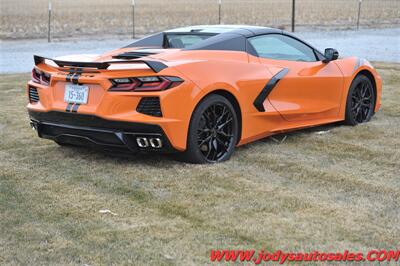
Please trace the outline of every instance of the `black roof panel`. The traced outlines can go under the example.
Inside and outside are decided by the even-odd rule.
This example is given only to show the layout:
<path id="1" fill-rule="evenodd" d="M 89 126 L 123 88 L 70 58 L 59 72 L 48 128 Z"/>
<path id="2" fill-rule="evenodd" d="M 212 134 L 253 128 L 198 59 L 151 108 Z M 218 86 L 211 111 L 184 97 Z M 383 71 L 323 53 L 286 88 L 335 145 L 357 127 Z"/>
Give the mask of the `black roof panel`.
<path id="1" fill-rule="evenodd" d="M 165 33 L 196 33 L 194 32 L 208 33 L 221 34 L 230 32 L 241 33 L 244 35 L 262 34 L 273 33 L 281 33 L 282 31 L 277 29 L 265 27 L 258 26 L 240 25 L 199 25 L 195 26 L 192 26 L 173 29 L 165 31 Z"/>
<path id="2" fill-rule="evenodd" d="M 276 33 L 281 34 L 282 30 L 271 28 L 258 26 L 238 25 L 200 25 L 196 26 L 192 26 L 173 29 L 160 33 L 155 34 L 138 40 L 125 47 L 158 47 L 163 48 L 165 43 L 165 34 L 205 34 L 216 35 L 190 46 L 184 50 L 222 50 L 241 51 L 245 51 L 248 49 L 247 38 L 264 34 Z"/>

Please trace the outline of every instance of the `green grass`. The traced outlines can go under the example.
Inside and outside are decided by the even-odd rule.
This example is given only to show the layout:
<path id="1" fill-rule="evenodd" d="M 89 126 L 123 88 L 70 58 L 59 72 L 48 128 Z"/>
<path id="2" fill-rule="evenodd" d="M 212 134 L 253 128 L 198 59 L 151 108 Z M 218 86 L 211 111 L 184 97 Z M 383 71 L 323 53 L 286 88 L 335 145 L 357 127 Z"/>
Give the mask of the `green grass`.
<path id="1" fill-rule="evenodd" d="M 209 253 L 212 248 L 244 248 L 293 251 L 334 251 L 348 249 L 354 251 L 395 248 L 400 242 L 400 183 L 399 179 L 400 159 L 400 107 L 399 77 L 400 65 L 378 63 L 377 67 L 384 81 L 383 106 L 370 123 L 354 127 L 331 125 L 290 133 L 284 143 L 278 144 L 268 138 L 238 149 L 229 162 L 213 165 L 191 165 L 177 162 L 166 156 L 141 155 L 127 158 L 121 158 L 84 149 L 60 147 L 50 141 L 39 139 L 31 129 L 25 107 L 27 99 L 23 90 L 29 75 L 0 75 L 0 148 L 0 264 L 150 264 L 160 265 L 179 264 L 204 264 L 209 262 Z M 119 215 L 100 214 L 99 209 L 109 209 Z M 315 134 L 321 130 L 330 130 L 327 134 Z"/>

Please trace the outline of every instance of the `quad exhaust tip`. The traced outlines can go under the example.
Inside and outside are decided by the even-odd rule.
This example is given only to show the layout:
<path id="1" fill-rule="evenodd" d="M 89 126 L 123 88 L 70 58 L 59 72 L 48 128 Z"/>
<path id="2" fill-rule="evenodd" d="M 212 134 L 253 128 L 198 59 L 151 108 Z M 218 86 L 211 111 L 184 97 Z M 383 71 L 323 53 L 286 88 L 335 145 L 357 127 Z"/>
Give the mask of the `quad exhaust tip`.
<path id="1" fill-rule="evenodd" d="M 157 149 L 162 147 L 162 142 L 160 138 L 150 138 L 149 143 L 150 141 L 150 146 L 153 148 L 157 148 Z"/>
<path id="2" fill-rule="evenodd" d="M 162 148 L 162 140 L 159 138 L 153 138 L 141 137 L 137 137 L 136 139 L 137 145 L 141 148 L 149 148 L 149 147 L 157 149 Z"/>

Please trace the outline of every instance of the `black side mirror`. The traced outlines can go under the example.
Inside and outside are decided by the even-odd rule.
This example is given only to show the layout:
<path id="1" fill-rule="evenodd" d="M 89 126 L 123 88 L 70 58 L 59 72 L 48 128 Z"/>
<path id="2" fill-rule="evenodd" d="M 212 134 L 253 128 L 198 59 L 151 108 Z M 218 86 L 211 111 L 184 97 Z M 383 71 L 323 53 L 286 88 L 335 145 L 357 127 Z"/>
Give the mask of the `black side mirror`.
<path id="1" fill-rule="evenodd" d="M 325 63 L 327 63 L 334 60 L 338 59 L 339 55 L 338 51 L 335 49 L 331 48 L 327 48 L 326 47 L 325 52 L 324 56 L 326 58 L 322 61 Z"/>

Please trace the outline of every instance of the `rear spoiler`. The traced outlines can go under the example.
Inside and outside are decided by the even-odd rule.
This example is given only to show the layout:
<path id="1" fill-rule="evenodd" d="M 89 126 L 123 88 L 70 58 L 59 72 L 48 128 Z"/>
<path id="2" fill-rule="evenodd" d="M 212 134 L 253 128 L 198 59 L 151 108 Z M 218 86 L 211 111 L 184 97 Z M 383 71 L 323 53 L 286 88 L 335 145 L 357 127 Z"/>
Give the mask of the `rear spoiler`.
<path id="1" fill-rule="evenodd" d="M 74 67 L 102 69 L 106 69 L 112 64 L 117 64 L 138 63 L 145 64 L 156 73 L 157 73 L 166 68 L 168 68 L 168 66 L 163 63 L 158 61 L 148 60 L 122 60 L 116 61 L 94 62 L 78 62 L 58 60 L 53 59 L 36 55 L 34 55 L 34 59 L 35 65 L 37 65 L 44 62 L 45 60 L 49 60 L 55 63 L 57 66 L 62 67 L 68 66 L 69 67 Z"/>

